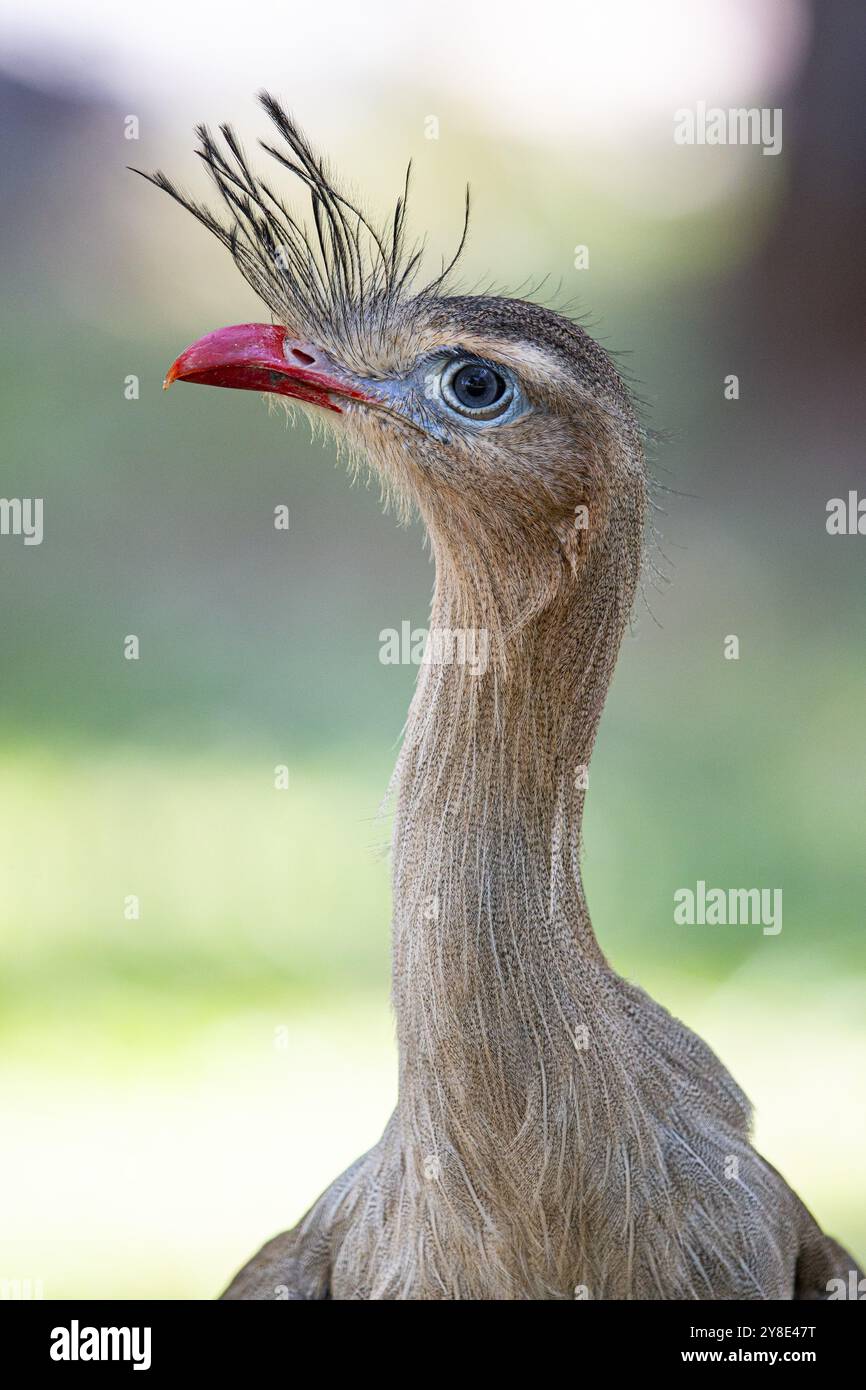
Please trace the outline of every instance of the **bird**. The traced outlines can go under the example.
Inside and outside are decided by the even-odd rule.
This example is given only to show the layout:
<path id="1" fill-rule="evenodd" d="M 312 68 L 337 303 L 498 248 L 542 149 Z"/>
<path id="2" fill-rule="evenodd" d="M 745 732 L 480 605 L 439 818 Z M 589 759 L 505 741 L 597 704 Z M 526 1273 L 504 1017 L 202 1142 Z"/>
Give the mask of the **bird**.
<path id="1" fill-rule="evenodd" d="M 616 1300 L 823 1299 L 860 1272 L 852 1256 L 823 1231 L 779 1173 L 752 1147 L 750 1102 L 706 1043 L 609 964 L 594 933 L 582 880 L 582 823 L 591 755 L 611 676 L 641 581 L 648 494 L 646 435 L 633 394 L 607 351 L 572 318 L 534 300 L 459 291 L 453 277 L 470 225 L 468 189 L 457 251 L 431 280 L 422 278 L 423 249 L 407 232 L 408 174 L 391 216 L 380 225 L 347 193 L 277 98 L 259 94 L 276 134 L 259 145 L 310 201 L 306 222 L 251 162 L 232 126 L 197 127 L 198 150 L 221 202 L 216 213 L 159 172 L 144 174 L 215 234 L 270 312 L 270 321 L 217 329 L 181 352 L 164 379 L 260 392 L 331 427 L 354 467 L 367 466 L 402 511 L 421 516 L 436 567 L 429 634 L 392 782 L 392 999 L 399 1055 L 397 1105 L 379 1141 L 329 1186 L 295 1227 L 271 1240 L 231 1279 L 226 1300 Z"/>

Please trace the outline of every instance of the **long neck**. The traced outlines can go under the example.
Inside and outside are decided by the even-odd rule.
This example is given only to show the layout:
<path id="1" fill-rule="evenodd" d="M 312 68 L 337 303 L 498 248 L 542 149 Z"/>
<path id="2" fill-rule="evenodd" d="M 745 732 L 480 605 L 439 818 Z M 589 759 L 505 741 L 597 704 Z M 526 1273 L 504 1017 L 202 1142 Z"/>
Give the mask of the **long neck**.
<path id="1" fill-rule="evenodd" d="M 565 1010 L 585 964 L 603 964 L 587 910 L 580 874 L 581 822 L 593 743 L 626 618 L 630 592 L 609 553 L 599 552 L 579 581 L 561 587 L 548 604 L 502 643 L 494 633 L 486 671 L 483 635 L 476 627 L 460 647 L 469 610 L 464 593 L 440 560 L 430 632 L 441 644 L 421 670 L 399 763 L 393 875 L 394 919 L 393 992 L 401 1057 L 401 1089 L 462 1087 L 480 1067 L 502 1079 L 524 1041 L 549 1027 L 552 1012 Z"/>

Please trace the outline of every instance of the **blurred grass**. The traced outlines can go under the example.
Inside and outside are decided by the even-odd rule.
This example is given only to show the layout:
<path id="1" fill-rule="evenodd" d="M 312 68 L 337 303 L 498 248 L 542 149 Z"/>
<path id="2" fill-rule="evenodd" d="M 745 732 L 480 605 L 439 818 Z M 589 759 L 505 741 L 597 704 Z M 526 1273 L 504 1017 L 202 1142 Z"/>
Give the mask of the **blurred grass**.
<path id="1" fill-rule="evenodd" d="M 67 749 L 53 753 L 19 749 L 0 758 L 3 783 L 0 1050 L 0 1110 L 10 1120 L 0 1152 L 0 1187 L 5 1195 L 0 1260 L 3 1277 L 42 1279 L 46 1296 L 210 1297 L 257 1240 L 299 1214 L 323 1183 L 374 1141 L 387 1116 L 394 1084 L 388 999 L 388 883 L 381 852 L 388 828 L 376 815 L 375 773 L 355 759 L 292 767 L 288 792 L 277 791 L 266 755 L 218 759 L 143 755 L 140 750 Z M 140 896 L 140 920 L 125 920 L 123 903 L 130 892 Z"/>
<path id="2" fill-rule="evenodd" d="M 338 760 L 292 766 L 288 791 L 274 788 L 274 766 L 263 752 L 223 759 L 96 749 L 57 757 L 19 751 L 2 759 L 6 796 L 1 830 L 8 873 L 4 898 L 4 1013 L 54 999 L 62 989 L 65 1008 L 89 1007 L 101 991 L 160 991 L 184 1000 L 257 1001 L 332 987 L 362 989 L 379 984 L 388 970 L 388 882 L 383 861 L 389 826 L 377 816 L 374 774 L 358 763 L 341 767 Z M 124 920 L 124 901 L 130 893 L 140 898 L 140 921 Z"/>

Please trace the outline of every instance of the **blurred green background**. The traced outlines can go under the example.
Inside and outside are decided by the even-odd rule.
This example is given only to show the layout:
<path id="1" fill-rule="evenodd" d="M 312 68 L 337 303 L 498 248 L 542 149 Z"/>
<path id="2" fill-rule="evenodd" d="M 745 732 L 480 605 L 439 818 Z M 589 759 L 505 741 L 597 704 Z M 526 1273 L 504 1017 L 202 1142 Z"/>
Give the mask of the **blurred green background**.
<path id="1" fill-rule="evenodd" d="M 659 537 L 613 688 L 592 769 L 584 864 L 596 932 L 614 964 L 709 1039 L 757 1105 L 757 1141 L 828 1229 L 866 1257 L 864 946 L 864 549 L 863 537 L 826 535 L 826 501 L 863 484 L 864 96 L 855 76 L 865 17 L 847 4 L 537 4 L 516 36 L 479 5 L 402 15 L 395 3 L 323 13 L 269 4 L 202 29 L 203 8 L 152 4 L 142 16 L 89 0 L 73 14 L 43 2 L 1 19 L 0 110 L 4 143 L 2 496 L 45 498 L 44 544 L 0 537 L 3 663 L 0 690 L 0 1280 L 40 1281 L 45 1297 L 211 1297 L 264 1239 L 293 1222 L 339 1170 L 377 1139 L 396 1095 L 388 996 L 388 819 L 378 814 L 416 672 L 379 663 L 379 630 L 426 622 L 432 574 L 419 531 L 382 517 L 375 488 L 351 487 L 331 450 L 284 426 L 253 393 L 159 389 L 166 367 L 186 344 L 213 327 L 266 316 L 219 246 L 181 210 L 124 168 L 161 166 L 202 193 L 206 182 L 192 155 L 191 121 L 233 119 L 248 139 L 265 131 L 251 94 L 261 84 L 278 92 L 375 210 L 387 211 L 409 155 L 415 160 L 414 228 L 429 235 L 432 266 L 459 234 L 463 183 L 471 181 L 475 209 L 462 283 L 511 287 L 548 277 L 538 297 L 572 309 L 620 359 L 647 404 Z M 673 145 L 673 110 L 696 102 L 783 107 L 784 151 Z M 783 888 L 784 929 L 774 938 L 753 927 L 674 927 L 673 891 L 696 883 Z M 273 507 L 291 507 L 290 532 L 273 530 Z M 122 659 L 127 633 L 139 635 L 141 660 Z M 723 639 L 738 634 L 740 661 L 723 660 Z M 289 791 L 274 790 L 275 765 L 290 767 Z M 739 375 L 740 400 L 724 400 L 727 374 Z M 124 918 L 127 895 L 140 897 L 140 920 Z M 589 270 L 574 269 L 575 246 L 589 247 Z M 140 399 L 124 399 L 127 375 L 139 377 Z"/>

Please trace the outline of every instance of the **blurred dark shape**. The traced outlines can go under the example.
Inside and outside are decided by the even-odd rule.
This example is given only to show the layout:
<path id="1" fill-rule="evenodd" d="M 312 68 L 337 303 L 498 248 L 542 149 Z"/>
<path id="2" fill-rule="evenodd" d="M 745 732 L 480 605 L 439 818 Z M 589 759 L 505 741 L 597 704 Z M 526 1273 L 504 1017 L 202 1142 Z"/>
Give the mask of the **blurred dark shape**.
<path id="1" fill-rule="evenodd" d="M 68 272 L 69 242 L 90 182 L 87 153 L 95 120 L 108 109 L 101 99 L 31 84 L 0 70 L 0 126 L 3 149 L 3 218 L 0 222 L 0 252 L 7 281 L 20 275 L 37 284 Z"/>
<path id="2" fill-rule="evenodd" d="M 866 303 L 866 107 L 866 6 L 846 0 L 826 0 L 814 6 L 812 46 L 795 88 L 782 98 L 784 153 L 790 172 L 787 196 L 771 236 L 752 265 L 742 288 L 745 302 L 763 336 L 772 340 L 772 349 L 789 363 L 824 375 L 834 370 L 839 359 L 850 366 L 863 355 L 863 308 Z"/>

